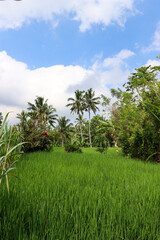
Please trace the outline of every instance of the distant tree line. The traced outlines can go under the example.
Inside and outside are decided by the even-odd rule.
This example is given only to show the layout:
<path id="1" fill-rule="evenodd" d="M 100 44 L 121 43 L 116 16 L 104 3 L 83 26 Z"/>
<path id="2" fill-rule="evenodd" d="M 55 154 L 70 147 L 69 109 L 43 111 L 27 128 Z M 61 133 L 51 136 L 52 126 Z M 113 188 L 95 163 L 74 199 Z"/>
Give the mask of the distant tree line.
<path id="1" fill-rule="evenodd" d="M 70 112 L 77 115 L 75 122 L 73 123 L 65 116 L 59 117 L 56 113 L 56 109 L 51 105 L 43 97 L 37 96 L 33 103 L 28 102 L 27 112 L 23 110 L 17 117 L 20 121 L 15 127 L 19 137 L 22 141 L 26 142 L 23 147 L 24 151 L 48 150 L 55 146 L 65 146 L 68 144 L 83 147 L 98 147 L 103 149 L 109 146 L 121 147 L 124 155 L 128 155 L 134 158 L 138 158 L 146 160 L 155 160 L 160 161 L 160 83 L 159 79 L 160 71 L 160 66 L 143 66 L 135 70 L 129 77 L 127 82 L 123 85 L 123 89 L 111 89 L 112 100 L 107 97 L 109 96 L 102 95 L 97 97 L 95 93 L 91 88 L 86 91 L 76 90 L 73 97 L 68 98 L 68 103 L 65 105 L 70 108 Z M 91 113 L 92 111 L 95 115 L 99 109 L 100 104 L 104 107 L 103 112 L 110 111 L 110 117 L 106 118 L 104 114 L 91 117 Z M 84 119 L 84 113 L 88 111 L 88 119 Z M 2 115 L 0 112 L 0 126 L 2 123 Z"/>

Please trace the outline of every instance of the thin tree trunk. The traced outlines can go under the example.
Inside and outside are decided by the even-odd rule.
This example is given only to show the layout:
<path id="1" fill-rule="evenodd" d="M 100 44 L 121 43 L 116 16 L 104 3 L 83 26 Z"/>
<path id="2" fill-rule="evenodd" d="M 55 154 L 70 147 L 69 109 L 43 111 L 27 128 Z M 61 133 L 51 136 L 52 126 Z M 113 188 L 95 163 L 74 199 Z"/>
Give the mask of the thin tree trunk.
<path id="1" fill-rule="evenodd" d="M 82 122 L 80 122 L 80 125 L 81 137 L 83 143 L 83 137 L 82 126 Z"/>
<path id="2" fill-rule="evenodd" d="M 91 136 L 90 125 L 90 109 L 89 112 L 89 137 L 90 147 L 92 148 Z"/>
<path id="3" fill-rule="evenodd" d="M 83 138 L 82 125 L 81 116 L 79 112 L 78 114 L 80 123 L 80 127 L 81 137 L 82 142 L 83 142 Z"/>
<path id="4" fill-rule="evenodd" d="M 82 125 L 80 125 L 81 135 L 82 143 L 83 141 L 83 136 L 82 129 Z"/>
<path id="5" fill-rule="evenodd" d="M 62 134 L 62 147 L 64 147 L 64 138 Z"/>
<path id="6" fill-rule="evenodd" d="M 160 142 L 159 140 L 158 148 L 157 152 L 156 157 L 157 162 L 160 162 Z M 160 134 L 158 134 L 158 138 L 160 139 Z M 160 132 L 160 129 L 158 127 L 158 132 Z"/>
<path id="7" fill-rule="evenodd" d="M 118 156 L 118 143 L 116 139 L 115 140 L 116 153 Z"/>

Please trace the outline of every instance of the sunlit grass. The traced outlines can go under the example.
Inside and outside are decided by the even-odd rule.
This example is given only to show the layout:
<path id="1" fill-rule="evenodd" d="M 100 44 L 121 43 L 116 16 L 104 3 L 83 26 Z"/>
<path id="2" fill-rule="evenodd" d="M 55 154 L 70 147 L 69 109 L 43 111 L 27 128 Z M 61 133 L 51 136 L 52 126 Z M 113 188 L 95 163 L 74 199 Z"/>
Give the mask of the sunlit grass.
<path id="1" fill-rule="evenodd" d="M 115 149 L 109 149 L 107 154 L 102 154 L 92 149 L 83 149 L 83 154 L 71 153 L 67 153 L 61 148 L 54 148 L 53 152 L 44 152 L 32 153 L 23 155 L 22 160 L 18 163 L 14 172 L 19 179 L 10 178 L 10 196 L 8 197 L 7 191 L 3 183 L 0 190 L 0 239 L 20 239 L 51 239 L 56 240 L 67 239 L 106 239 L 126 239 L 131 240 L 152 239 L 160 239 L 160 165 L 124 158 L 120 153 L 117 157 Z"/>

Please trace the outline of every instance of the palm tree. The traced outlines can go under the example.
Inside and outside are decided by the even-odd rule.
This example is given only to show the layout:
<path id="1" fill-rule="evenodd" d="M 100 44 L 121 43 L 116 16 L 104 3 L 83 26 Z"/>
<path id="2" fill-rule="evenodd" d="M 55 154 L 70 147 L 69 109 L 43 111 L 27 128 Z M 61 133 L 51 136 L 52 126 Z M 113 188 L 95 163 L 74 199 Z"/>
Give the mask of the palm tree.
<path id="1" fill-rule="evenodd" d="M 48 123 L 53 127 L 55 122 L 57 119 L 57 114 L 55 114 L 53 113 L 57 110 L 51 105 L 48 105 L 47 100 L 48 102 L 48 99 L 46 100 L 42 97 L 37 96 L 35 100 L 35 104 L 28 102 L 29 107 L 28 108 L 29 112 L 29 116 L 34 117 L 32 118 L 37 119 L 37 124 L 40 124 L 45 128 Z"/>
<path id="2" fill-rule="evenodd" d="M 20 114 L 17 114 L 17 118 L 20 119 L 20 124 L 19 125 L 23 131 L 26 129 L 27 125 L 27 121 L 28 113 L 26 111 L 22 110 Z"/>
<path id="3" fill-rule="evenodd" d="M 83 115 L 84 107 L 84 91 L 76 90 L 75 93 L 75 99 L 73 98 L 68 98 L 68 101 L 72 102 L 66 105 L 67 107 L 71 107 L 70 109 L 72 114 L 74 111 L 77 115 L 78 113 L 78 116 L 80 121 L 80 125 L 81 137 L 83 143 L 83 139 L 82 124 L 82 118 L 81 116 Z"/>
<path id="4" fill-rule="evenodd" d="M 81 135 L 81 139 L 83 142 L 84 138 L 83 130 L 84 126 L 84 121 L 83 114 L 78 114 L 80 115 L 76 118 L 75 123 L 76 123 L 75 127 L 79 133 L 80 130 Z"/>
<path id="5" fill-rule="evenodd" d="M 90 119 L 91 111 L 93 111 L 94 115 L 98 109 L 99 110 L 100 109 L 96 106 L 101 103 L 99 101 L 100 97 L 95 97 L 95 91 L 91 90 L 93 89 L 91 88 L 87 90 L 87 93 L 86 91 L 84 96 L 85 100 L 85 110 L 88 111 L 89 117 L 89 137 L 90 147 L 92 147 L 91 135 L 90 126 Z"/>
<path id="6" fill-rule="evenodd" d="M 69 136 L 70 128 L 73 124 L 69 122 L 71 121 L 68 119 L 67 120 L 65 116 L 63 117 L 61 117 L 57 120 L 58 124 L 58 129 L 61 135 L 62 141 L 62 147 L 64 147 L 65 139 L 66 138 Z"/>

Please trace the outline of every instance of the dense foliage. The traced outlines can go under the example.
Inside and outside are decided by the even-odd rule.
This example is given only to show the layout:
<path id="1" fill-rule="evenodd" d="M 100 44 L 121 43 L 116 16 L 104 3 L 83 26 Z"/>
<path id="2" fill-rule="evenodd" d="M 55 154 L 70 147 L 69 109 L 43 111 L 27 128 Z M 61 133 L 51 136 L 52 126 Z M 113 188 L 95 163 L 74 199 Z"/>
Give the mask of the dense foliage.
<path id="1" fill-rule="evenodd" d="M 51 130 L 51 126 L 54 126 L 55 121 L 57 116 L 58 115 L 53 112 L 57 111 L 52 106 L 47 104 L 47 100 L 45 100 L 41 97 L 37 97 L 35 100 L 35 104 L 29 103 L 28 102 L 29 107 L 28 108 L 29 112 L 22 111 L 20 115 L 19 113 L 16 117 L 20 119 L 20 123 L 18 124 L 19 130 L 20 134 L 21 132 L 21 137 L 26 143 L 23 148 L 24 152 L 36 151 L 41 150 L 48 150 L 52 149 L 53 143 L 53 133 Z"/>
<path id="2" fill-rule="evenodd" d="M 118 136 L 118 140 L 123 150 L 124 154 L 128 154 L 132 157 L 137 157 L 142 159 L 153 158 L 160 160 L 160 140 L 159 142 L 160 134 L 160 83 L 158 77 L 160 69 L 157 67 L 145 66 L 138 69 L 129 77 L 128 81 L 125 85 L 125 90 L 123 91 L 119 89 L 117 90 L 112 89 L 112 95 L 117 97 L 118 100 L 112 105 L 112 120 L 116 130 Z"/>
<path id="3" fill-rule="evenodd" d="M 80 145 L 72 144 L 66 144 L 65 147 L 65 151 L 69 153 L 69 152 L 73 152 L 82 153 L 82 151 L 79 146 Z"/>

